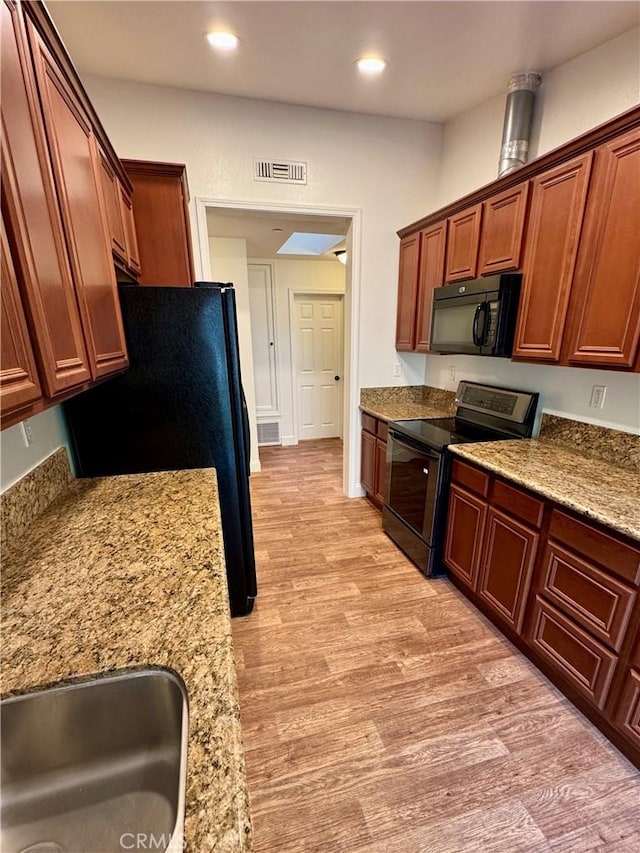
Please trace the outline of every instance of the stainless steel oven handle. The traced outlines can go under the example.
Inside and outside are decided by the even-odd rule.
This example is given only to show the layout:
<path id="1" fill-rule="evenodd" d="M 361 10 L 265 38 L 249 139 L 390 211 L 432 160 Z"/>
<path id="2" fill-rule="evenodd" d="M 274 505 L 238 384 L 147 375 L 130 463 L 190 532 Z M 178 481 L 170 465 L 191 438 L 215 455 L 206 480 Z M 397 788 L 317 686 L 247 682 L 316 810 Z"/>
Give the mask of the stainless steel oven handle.
<path id="1" fill-rule="evenodd" d="M 421 445 L 417 442 L 413 444 L 404 441 L 398 437 L 399 434 L 390 430 L 389 434 L 393 442 L 415 452 L 421 453 L 421 454 L 437 461 L 440 459 L 440 454 L 423 445 Z M 427 474 L 429 470 L 422 469 Z"/>

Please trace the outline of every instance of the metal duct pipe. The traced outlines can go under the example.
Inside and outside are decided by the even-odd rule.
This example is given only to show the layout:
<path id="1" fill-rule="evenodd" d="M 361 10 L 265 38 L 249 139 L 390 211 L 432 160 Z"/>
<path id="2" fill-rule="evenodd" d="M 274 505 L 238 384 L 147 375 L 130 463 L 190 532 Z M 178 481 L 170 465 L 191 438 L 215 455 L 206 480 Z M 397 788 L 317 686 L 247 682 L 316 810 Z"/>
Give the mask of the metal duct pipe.
<path id="1" fill-rule="evenodd" d="M 527 160 L 533 114 L 535 103 L 535 92 L 541 80 L 541 75 L 536 72 L 521 72 L 512 75 L 509 81 L 505 113 L 498 178 L 523 165 Z"/>

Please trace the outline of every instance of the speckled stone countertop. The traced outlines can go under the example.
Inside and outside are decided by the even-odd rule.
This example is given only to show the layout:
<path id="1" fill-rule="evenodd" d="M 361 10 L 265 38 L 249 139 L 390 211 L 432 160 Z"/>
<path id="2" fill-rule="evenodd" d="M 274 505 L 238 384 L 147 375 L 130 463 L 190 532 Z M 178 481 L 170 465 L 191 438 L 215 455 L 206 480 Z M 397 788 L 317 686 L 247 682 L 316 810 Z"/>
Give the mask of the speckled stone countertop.
<path id="1" fill-rule="evenodd" d="M 211 469 L 74 481 L 2 558 L 2 694 L 7 695 L 89 674 L 143 665 L 158 665 L 176 670 L 183 677 L 189 694 L 189 740 L 184 849 L 196 853 L 250 851 L 251 832 L 215 474 Z"/>
<path id="2" fill-rule="evenodd" d="M 386 422 L 407 419 L 438 418 L 451 416 L 455 410 L 455 393 L 427 386 L 406 386 L 400 387 L 361 388 L 360 409 Z"/>
<path id="3" fill-rule="evenodd" d="M 621 467 L 592 454 L 577 452 L 562 444 L 544 439 L 504 441 L 449 446 L 450 451 L 456 455 L 502 476 L 626 535 L 640 541 L 640 478 L 636 471 Z"/>

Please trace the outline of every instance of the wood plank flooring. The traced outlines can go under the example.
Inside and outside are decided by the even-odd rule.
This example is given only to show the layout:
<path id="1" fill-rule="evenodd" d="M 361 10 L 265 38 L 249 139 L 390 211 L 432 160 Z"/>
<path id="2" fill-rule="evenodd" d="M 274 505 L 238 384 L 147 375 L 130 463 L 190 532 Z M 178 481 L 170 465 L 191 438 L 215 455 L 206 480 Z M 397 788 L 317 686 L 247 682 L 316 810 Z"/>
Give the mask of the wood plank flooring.
<path id="1" fill-rule="evenodd" d="M 596 853 L 640 852 L 640 773 L 446 580 L 427 581 L 382 532 L 380 515 L 365 499 L 347 500 L 341 490 L 342 447 L 337 439 L 261 450 L 263 472 L 251 477 L 259 592 L 253 615 L 232 621 L 256 853 L 479 853 Z"/>

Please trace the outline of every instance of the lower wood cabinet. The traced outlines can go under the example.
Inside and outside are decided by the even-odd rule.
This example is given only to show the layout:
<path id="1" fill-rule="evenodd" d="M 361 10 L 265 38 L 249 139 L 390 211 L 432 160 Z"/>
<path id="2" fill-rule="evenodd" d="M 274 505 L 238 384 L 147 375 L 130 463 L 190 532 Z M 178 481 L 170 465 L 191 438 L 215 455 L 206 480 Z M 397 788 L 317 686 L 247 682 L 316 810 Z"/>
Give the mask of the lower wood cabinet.
<path id="1" fill-rule="evenodd" d="M 482 562 L 477 591 L 480 598 L 516 631 L 520 631 L 522 627 L 526 602 L 530 586 L 539 537 L 537 533 L 515 519 L 492 507 L 488 511 Z"/>
<path id="2" fill-rule="evenodd" d="M 512 483 L 456 458 L 453 462 L 444 558 L 453 581 L 499 628 L 531 658 L 558 687 L 640 767 L 640 544 L 553 504 Z"/>
<path id="3" fill-rule="evenodd" d="M 367 494 L 377 508 L 381 509 L 386 499 L 386 484 L 387 472 L 386 457 L 387 423 L 363 412 L 362 417 L 361 456 L 361 483 Z"/>

